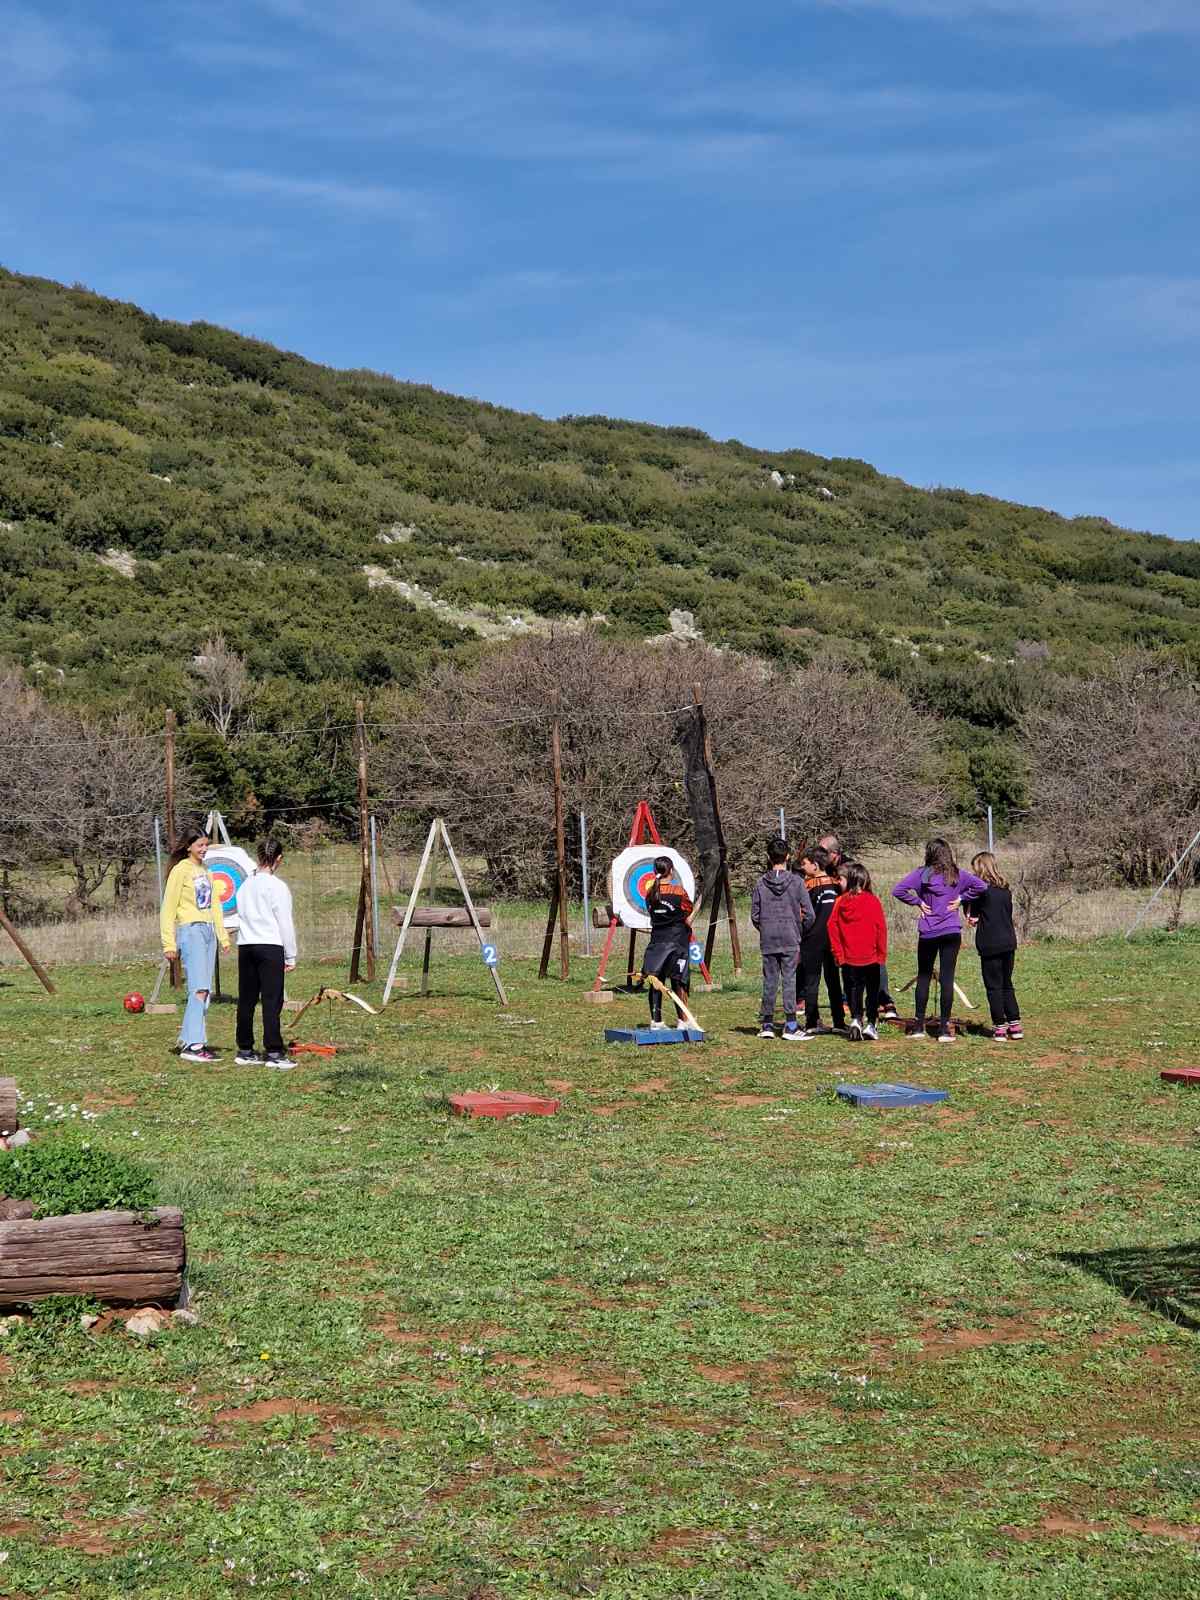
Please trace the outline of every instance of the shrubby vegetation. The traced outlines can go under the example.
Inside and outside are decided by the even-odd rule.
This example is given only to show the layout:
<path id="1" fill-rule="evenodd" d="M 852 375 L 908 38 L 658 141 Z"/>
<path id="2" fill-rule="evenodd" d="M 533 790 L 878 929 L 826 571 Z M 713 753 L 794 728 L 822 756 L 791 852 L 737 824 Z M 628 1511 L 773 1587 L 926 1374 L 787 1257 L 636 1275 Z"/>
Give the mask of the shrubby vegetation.
<path id="1" fill-rule="evenodd" d="M 517 616 L 534 631 L 558 627 L 557 680 L 566 680 L 568 628 L 593 618 L 613 649 L 670 630 L 672 612 L 689 612 L 703 640 L 787 689 L 771 732 L 800 750 L 850 740 L 860 753 L 906 714 L 925 768 L 954 809 L 974 817 L 989 803 L 1006 826 L 1043 801 L 1030 734 L 1050 682 L 1093 681 L 1130 649 L 1186 672 L 1200 662 L 1200 548 L 944 487 L 920 491 L 855 460 L 714 441 L 697 430 L 578 415 L 550 422 L 365 371 L 338 372 L 208 324 L 177 325 L 79 289 L 0 271 L 0 607 L 7 656 L 55 708 L 91 716 L 97 727 L 153 732 L 167 704 L 181 716 L 180 759 L 240 827 L 322 815 L 336 826 L 350 817 L 355 785 L 348 732 L 355 695 L 366 695 L 378 721 L 434 680 L 439 700 L 507 673 L 492 642 Z M 245 671 L 235 707 L 214 699 L 202 665 L 217 642 Z M 651 696 L 694 668 L 652 654 L 639 669 Z M 800 764 L 791 778 L 770 766 L 777 795 L 795 797 L 816 772 Z M 414 754 L 394 767 L 396 784 L 429 785 Z M 436 597 L 440 610 L 404 597 L 400 582 Z M 731 709 L 723 735 L 736 750 L 743 735 Z"/>

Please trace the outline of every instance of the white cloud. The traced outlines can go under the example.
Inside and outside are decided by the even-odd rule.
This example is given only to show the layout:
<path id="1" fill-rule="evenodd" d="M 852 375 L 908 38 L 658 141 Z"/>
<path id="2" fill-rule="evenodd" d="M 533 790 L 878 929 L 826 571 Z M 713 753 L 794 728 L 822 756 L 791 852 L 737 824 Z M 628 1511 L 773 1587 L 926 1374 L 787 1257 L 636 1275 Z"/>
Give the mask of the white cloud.
<path id="1" fill-rule="evenodd" d="M 414 224 L 427 225 L 435 219 L 436 210 L 430 199 L 419 192 L 380 185 L 362 184 L 340 179 L 310 179 L 257 170 L 196 165 L 184 169 L 184 174 L 232 193 L 251 195 L 321 207 L 365 217 L 398 217 Z"/>
<path id="2" fill-rule="evenodd" d="M 1200 9 L 1195 0 L 815 0 L 816 4 L 843 11 L 881 10 L 916 20 L 950 24 L 993 23 L 1022 23 L 1028 28 L 1027 37 L 1037 31 L 1070 36 L 1102 45 L 1155 34 L 1191 34 L 1200 32 Z"/>

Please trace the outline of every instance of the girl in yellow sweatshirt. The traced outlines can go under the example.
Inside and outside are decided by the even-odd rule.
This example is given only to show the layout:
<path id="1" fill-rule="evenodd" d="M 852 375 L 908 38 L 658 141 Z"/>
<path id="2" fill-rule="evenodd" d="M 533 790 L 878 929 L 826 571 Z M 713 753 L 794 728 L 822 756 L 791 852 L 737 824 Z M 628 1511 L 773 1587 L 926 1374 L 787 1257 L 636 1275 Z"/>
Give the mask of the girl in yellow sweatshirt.
<path id="1" fill-rule="evenodd" d="M 206 832 L 194 826 L 184 830 L 179 848 L 172 855 L 160 916 L 160 932 L 163 951 L 169 960 L 181 956 L 188 990 L 188 995 L 179 1034 L 181 1060 L 207 1062 L 217 1059 L 206 1043 L 206 1013 L 212 984 L 217 941 L 226 953 L 231 946 L 211 877 L 203 865 L 209 842 Z"/>

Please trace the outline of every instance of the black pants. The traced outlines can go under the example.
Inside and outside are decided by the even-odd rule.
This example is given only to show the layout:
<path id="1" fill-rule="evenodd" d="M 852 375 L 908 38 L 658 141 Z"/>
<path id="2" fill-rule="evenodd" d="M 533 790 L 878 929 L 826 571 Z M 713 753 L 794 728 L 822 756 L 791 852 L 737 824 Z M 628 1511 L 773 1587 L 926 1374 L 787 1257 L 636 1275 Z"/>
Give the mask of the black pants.
<path id="1" fill-rule="evenodd" d="M 652 938 L 645 955 L 642 966 L 643 974 L 654 976 L 686 997 L 690 986 L 690 964 L 689 945 L 675 941 L 659 943 Z M 647 984 L 651 1021 L 662 1020 L 662 991 L 652 984 Z"/>
<path id="2" fill-rule="evenodd" d="M 280 1022 L 284 991 L 284 951 L 282 945 L 251 944 L 238 946 L 239 987 L 236 1029 L 236 1043 L 239 1051 L 252 1051 L 254 1047 L 254 1012 L 260 998 L 262 1003 L 263 1046 L 266 1052 L 283 1053 L 284 1047 L 281 1033 Z"/>
<path id="3" fill-rule="evenodd" d="M 805 1029 L 814 1029 L 819 1023 L 819 987 L 823 975 L 825 980 L 828 996 L 831 1021 L 833 1026 L 840 1029 L 845 1023 L 844 1006 L 840 971 L 827 940 L 807 946 L 802 943 L 800 954 L 800 985 L 805 1001 Z"/>
<path id="4" fill-rule="evenodd" d="M 880 977 L 881 969 L 879 963 L 860 966 L 847 965 L 841 969 L 845 985 L 846 1002 L 851 1018 L 855 1020 L 865 1020 L 874 1026 L 878 1019 L 880 996 Z"/>
<path id="5" fill-rule="evenodd" d="M 979 954 L 983 981 L 987 995 L 993 1025 L 998 1026 L 1020 1020 L 1020 1012 L 1013 986 L 1013 974 L 1015 959 L 1015 950 L 993 954 Z"/>
<path id="6" fill-rule="evenodd" d="M 940 989 L 940 1022 L 949 1023 L 953 1011 L 955 970 L 961 943 L 961 932 L 931 938 L 919 937 L 917 950 L 918 972 L 915 995 L 915 1018 L 919 1023 L 924 1021 L 935 962 L 938 962 Z"/>

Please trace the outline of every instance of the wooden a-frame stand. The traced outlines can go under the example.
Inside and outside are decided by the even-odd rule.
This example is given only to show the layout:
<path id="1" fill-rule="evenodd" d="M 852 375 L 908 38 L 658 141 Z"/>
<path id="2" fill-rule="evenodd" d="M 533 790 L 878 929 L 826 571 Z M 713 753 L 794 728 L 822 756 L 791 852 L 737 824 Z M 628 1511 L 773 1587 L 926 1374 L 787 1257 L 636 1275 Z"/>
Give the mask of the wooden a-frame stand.
<path id="1" fill-rule="evenodd" d="M 9 936 L 15 946 L 48 993 L 52 995 L 56 993 L 55 986 L 27 943 L 4 912 L 0 908 L 0 925 Z"/>
<path id="2" fill-rule="evenodd" d="M 594 1003 L 603 1003 L 612 999 L 612 990 L 604 987 L 605 974 L 617 928 L 622 925 L 616 911 L 610 907 L 610 920 L 594 983 L 591 990 L 586 993 L 583 998 Z M 628 843 L 630 847 L 649 843 L 661 845 L 662 840 L 651 810 L 647 802 L 639 801 L 635 812 Z M 627 969 L 627 982 L 632 983 L 635 969 L 637 930 L 630 929 Z M 713 988 L 706 957 L 699 963 L 706 987 Z M 713 901 L 709 921 L 715 922 L 717 900 Z"/>
<path id="3" fill-rule="evenodd" d="M 430 868 L 439 842 L 444 849 L 463 898 L 470 925 L 474 928 L 482 952 L 488 943 L 443 819 L 439 817 L 432 822 L 401 924 L 381 1003 L 381 1009 L 387 1005 L 396 980 L 397 969 L 409 930 L 413 923 L 422 884 Z M 488 965 L 501 1005 L 508 1006 L 507 997 L 496 965 Z M 427 930 L 424 972 L 428 972 L 430 935 Z"/>

